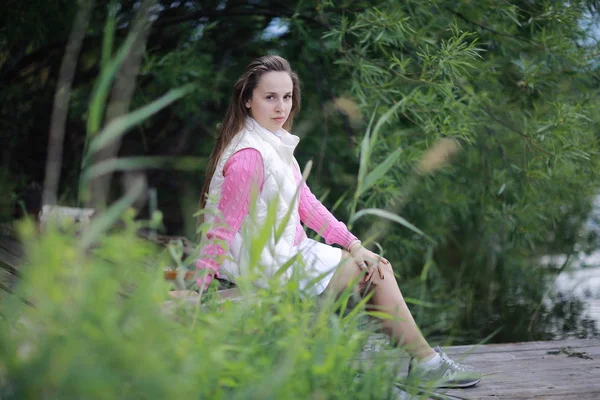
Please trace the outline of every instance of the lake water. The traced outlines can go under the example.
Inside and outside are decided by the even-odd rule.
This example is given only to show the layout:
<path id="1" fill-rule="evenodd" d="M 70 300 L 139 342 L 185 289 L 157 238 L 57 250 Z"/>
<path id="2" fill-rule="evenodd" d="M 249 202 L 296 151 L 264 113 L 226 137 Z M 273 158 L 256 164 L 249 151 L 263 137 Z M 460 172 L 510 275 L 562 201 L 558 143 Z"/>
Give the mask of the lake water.
<path id="1" fill-rule="evenodd" d="M 597 328 L 600 329 L 600 248 L 590 254 L 579 254 L 572 260 L 567 270 L 561 273 L 557 278 L 555 284 L 556 291 L 561 294 L 563 300 L 578 299 L 582 301 L 584 307 L 583 314 L 584 318 L 594 321 Z M 594 208 L 585 225 L 585 229 L 600 236 L 600 196 L 596 196 L 594 203 Z M 542 264 L 562 265 L 566 259 L 564 255 L 548 256 L 542 258 Z"/>
<path id="2" fill-rule="evenodd" d="M 556 290 L 564 294 L 572 296 L 582 300 L 585 305 L 585 312 L 591 319 L 595 321 L 597 326 L 600 327 L 600 251 L 585 260 L 588 267 L 576 267 L 572 270 L 564 272 L 557 277 L 556 284 Z"/>

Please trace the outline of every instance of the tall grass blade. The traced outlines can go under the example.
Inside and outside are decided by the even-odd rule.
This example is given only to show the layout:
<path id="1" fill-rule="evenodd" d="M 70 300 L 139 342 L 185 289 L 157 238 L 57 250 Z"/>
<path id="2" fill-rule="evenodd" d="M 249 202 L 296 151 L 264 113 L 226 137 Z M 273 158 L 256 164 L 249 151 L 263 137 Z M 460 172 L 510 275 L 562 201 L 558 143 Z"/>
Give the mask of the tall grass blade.
<path id="1" fill-rule="evenodd" d="M 387 111 L 379 118 L 372 132 L 371 137 L 372 142 L 375 143 L 380 130 L 383 126 L 397 111 L 400 107 L 404 105 L 404 102 L 407 97 L 405 97 L 396 103 Z"/>
<path id="2" fill-rule="evenodd" d="M 360 188 L 361 192 L 357 194 L 360 196 L 381 179 L 391 168 L 397 160 L 401 152 L 401 149 L 397 149 L 390 154 L 386 159 L 367 175 L 363 183 Z"/>
<path id="3" fill-rule="evenodd" d="M 433 249 L 430 245 L 427 250 L 426 258 L 426 262 L 420 275 L 420 280 L 424 282 L 427 278 L 429 271 L 433 265 Z"/>
<path id="4" fill-rule="evenodd" d="M 104 29 L 104 33 L 102 45 L 101 66 L 101 71 L 104 71 L 109 64 L 112 54 L 114 42 L 116 23 L 116 18 L 118 10 L 116 0 L 111 0 L 111 1 L 108 7 L 108 14 Z"/>
<path id="5" fill-rule="evenodd" d="M 194 86 L 190 84 L 176 89 L 171 90 L 158 99 L 147 105 L 139 109 L 121 117 L 112 120 L 104 130 L 96 137 L 92 139 L 89 148 L 88 157 L 89 157 L 104 147 L 109 145 L 124 135 L 127 131 L 145 120 L 162 109 L 184 96 L 192 90 Z"/>
<path id="6" fill-rule="evenodd" d="M 276 223 L 277 215 L 277 208 L 279 197 L 275 197 L 269 204 L 267 208 L 267 215 L 264 221 L 260 221 L 262 224 L 257 232 L 251 236 L 251 244 L 250 267 L 253 267 L 259 264 L 262 250 L 268 243 Z"/>
<path id="7" fill-rule="evenodd" d="M 426 308 L 440 308 L 440 306 L 435 304 L 435 303 L 424 301 L 415 298 L 409 297 L 405 297 L 405 302 L 409 304 L 412 304 L 420 306 Z"/>
<path id="8" fill-rule="evenodd" d="M 285 274 L 295 263 L 299 261 L 300 255 L 296 255 L 296 256 L 291 258 L 287 261 L 277 270 L 273 276 L 273 278 L 279 278 L 285 275 Z"/>
<path id="9" fill-rule="evenodd" d="M 352 320 L 356 317 L 358 313 L 362 311 L 373 295 L 375 291 L 371 291 L 365 295 L 361 300 L 343 319 L 346 322 Z"/>
<path id="10" fill-rule="evenodd" d="M 126 40 L 120 48 L 113 60 L 108 62 L 106 66 L 103 70 L 96 84 L 90 101 L 88 114 L 87 133 L 88 140 L 96 134 L 100 127 L 104 115 L 104 111 L 109 91 L 113 80 L 121 64 L 130 51 L 136 37 L 133 34 L 128 36 Z"/>
<path id="11" fill-rule="evenodd" d="M 397 109 L 404 104 L 404 100 L 400 100 L 380 117 L 377 121 L 374 128 L 370 129 L 374 120 L 375 110 L 370 120 L 368 129 L 366 131 L 361 144 L 357 189 L 354 195 L 354 200 L 352 206 L 352 214 L 355 212 L 359 197 L 370 187 L 376 182 L 375 176 L 381 177 L 387 172 L 397 157 L 396 152 L 392 153 L 384 162 L 385 166 L 379 165 L 371 174 L 367 175 L 371 154 L 377 142 L 377 138 L 379 131 L 386 122 L 396 113 Z"/>
<path id="12" fill-rule="evenodd" d="M 361 148 L 359 164 L 358 181 L 358 186 L 357 190 L 355 194 L 355 199 L 358 199 L 359 193 L 363 192 L 362 187 L 367 173 L 370 156 L 371 148 L 370 133 L 368 130 L 365 134 L 361 143 Z"/>
<path id="13" fill-rule="evenodd" d="M 145 169 L 171 169 L 185 171 L 195 171 L 205 168 L 208 159 L 201 157 L 177 157 L 155 156 L 137 156 L 102 161 L 89 167 L 84 173 L 84 179 L 91 180 L 104 174 L 116 171 L 127 171 Z"/>
<path id="14" fill-rule="evenodd" d="M 351 217 L 349 223 L 353 223 L 360 218 L 366 215 L 372 215 L 387 219 L 398 223 L 402 225 L 429 240 L 433 242 L 433 239 L 428 236 L 423 232 L 405 219 L 391 212 L 385 210 L 372 208 L 361 210 L 355 214 Z"/>
<path id="15" fill-rule="evenodd" d="M 93 219 L 89 227 L 84 233 L 81 239 L 80 247 L 84 250 L 88 248 L 97 240 L 99 236 L 107 232 L 121 216 L 133 203 L 142 193 L 145 188 L 145 185 L 143 181 L 137 181 L 123 197 L 112 205 L 105 211 Z"/>
<path id="16" fill-rule="evenodd" d="M 291 217 L 291 213 L 297 209 L 291 205 L 286 213 L 284 217 L 278 226 L 275 232 L 275 242 L 279 241 Z M 306 166 L 302 176 L 301 182 L 297 185 L 295 193 L 293 199 L 294 205 L 297 201 L 302 187 L 309 175 L 312 167 L 312 161 L 309 161 Z"/>

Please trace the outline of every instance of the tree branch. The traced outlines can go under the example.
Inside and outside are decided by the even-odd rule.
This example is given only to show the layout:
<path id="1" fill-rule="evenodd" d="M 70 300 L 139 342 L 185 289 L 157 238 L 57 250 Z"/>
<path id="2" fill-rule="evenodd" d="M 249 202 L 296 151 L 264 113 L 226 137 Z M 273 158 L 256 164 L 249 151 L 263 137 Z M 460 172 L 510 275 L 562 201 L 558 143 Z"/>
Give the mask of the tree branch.
<path id="1" fill-rule="evenodd" d="M 473 21 L 469 19 L 463 14 L 447 6 L 442 6 L 442 8 L 446 10 L 455 15 L 464 21 L 468 23 L 481 28 L 497 35 L 514 38 L 520 40 L 525 40 L 536 43 L 533 40 L 516 36 L 516 35 L 498 31 L 494 29 L 480 23 Z"/>
<path id="2" fill-rule="evenodd" d="M 481 107 L 488 116 L 501 125 L 525 138 L 528 143 L 533 147 L 539 151 L 551 157 L 552 153 L 546 150 L 539 145 L 529 136 L 523 132 L 495 116 L 486 106 L 482 105 Z"/>

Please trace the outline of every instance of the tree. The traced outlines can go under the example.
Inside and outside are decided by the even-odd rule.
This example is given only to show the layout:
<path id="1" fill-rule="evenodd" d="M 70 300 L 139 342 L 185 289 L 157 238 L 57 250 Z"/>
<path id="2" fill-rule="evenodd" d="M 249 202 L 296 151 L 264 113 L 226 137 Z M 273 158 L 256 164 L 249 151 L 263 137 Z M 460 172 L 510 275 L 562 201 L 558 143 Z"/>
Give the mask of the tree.
<path id="1" fill-rule="evenodd" d="M 461 326 L 490 332 L 508 323 L 512 327 L 501 334 L 504 339 L 514 339 L 532 326 L 528 311 L 541 300 L 543 271 L 536 267 L 536 257 L 549 252 L 574 253 L 581 238 L 582 226 L 598 188 L 597 91 L 597 43 L 583 25 L 597 16 L 594 2 L 495 2 L 479 4 L 432 1 L 427 4 L 384 2 L 358 13 L 345 13 L 334 19 L 326 39 L 344 55 L 338 61 L 352 77 L 348 89 L 365 109 L 384 109 L 400 103 L 396 120 L 379 144 L 379 160 L 396 147 L 403 147 L 397 169 L 362 199 L 365 203 L 394 209 L 435 239 L 434 244 L 399 229 L 382 241 L 394 260 L 402 260 L 402 277 L 421 273 L 442 302 L 458 297 L 462 305 L 447 314 Z M 413 169 L 422 152 L 440 137 L 455 138 L 464 149 L 451 168 L 432 176 L 424 176 L 415 185 Z M 409 202 L 398 200 L 403 196 L 410 196 Z"/>

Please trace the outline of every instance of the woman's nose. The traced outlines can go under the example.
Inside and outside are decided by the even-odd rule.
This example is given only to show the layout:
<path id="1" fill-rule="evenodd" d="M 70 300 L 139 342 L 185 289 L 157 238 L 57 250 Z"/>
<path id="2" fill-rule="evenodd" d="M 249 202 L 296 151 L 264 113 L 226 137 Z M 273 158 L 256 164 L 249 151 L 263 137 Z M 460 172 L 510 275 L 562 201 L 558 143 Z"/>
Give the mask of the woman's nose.
<path id="1" fill-rule="evenodd" d="M 275 107 L 275 111 L 280 112 L 278 111 L 283 111 L 285 109 L 285 105 L 283 101 L 284 100 L 279 100 L 278 102 L 277 100 Z"/>

